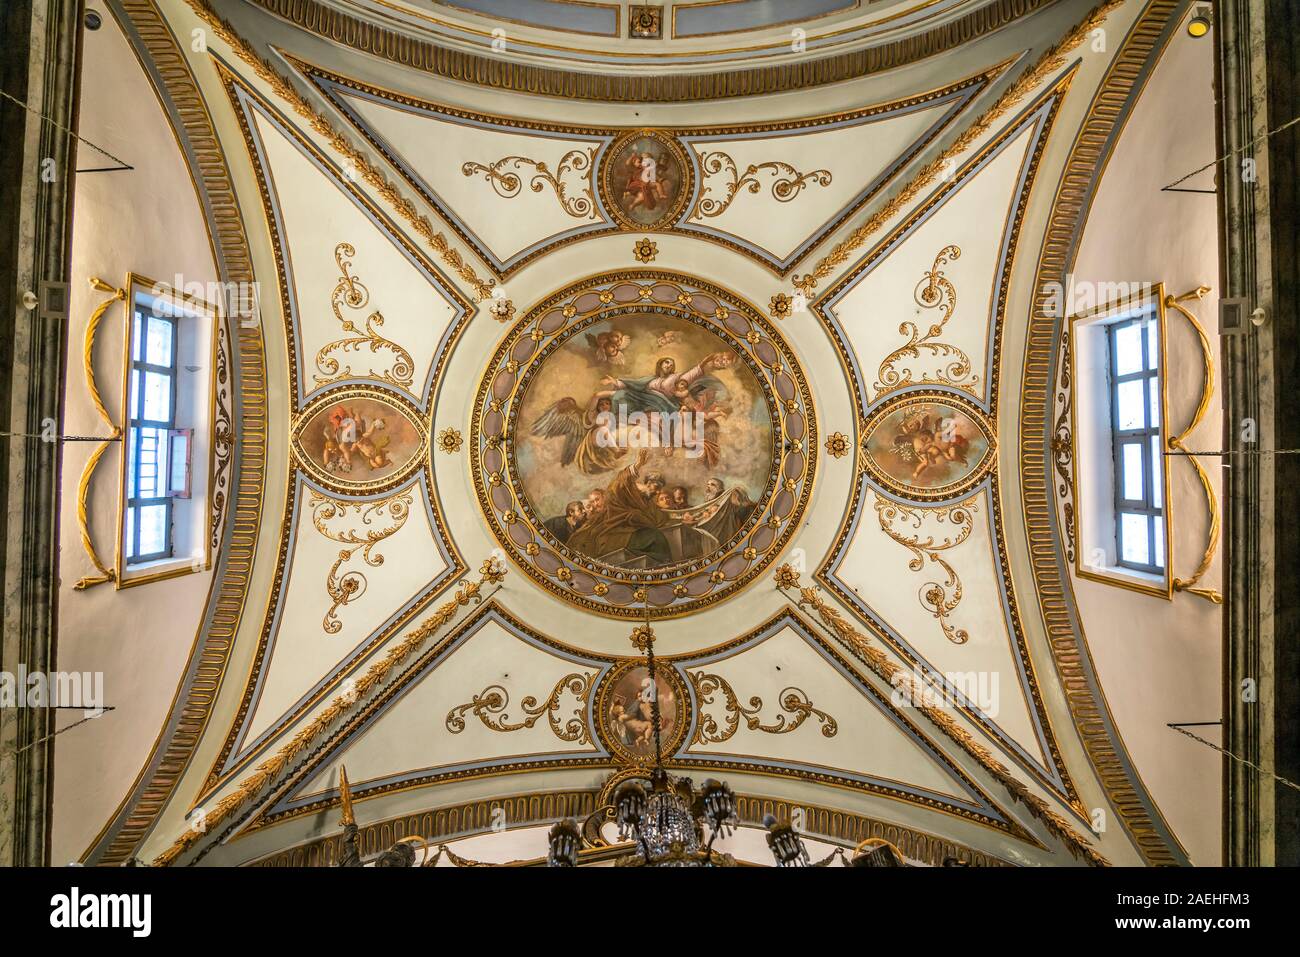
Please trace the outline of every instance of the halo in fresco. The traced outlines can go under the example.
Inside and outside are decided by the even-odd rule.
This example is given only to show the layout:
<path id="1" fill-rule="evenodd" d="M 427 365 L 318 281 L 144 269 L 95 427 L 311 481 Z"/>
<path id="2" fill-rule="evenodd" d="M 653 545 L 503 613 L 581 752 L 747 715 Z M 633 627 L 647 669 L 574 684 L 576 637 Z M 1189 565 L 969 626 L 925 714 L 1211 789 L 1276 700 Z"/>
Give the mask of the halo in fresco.
<path id="1" fill-rule="evenodd" d="M 931 501 L 959 496 L 981 481 L 994 463 L 996 442 L 993 431 L 979 409 L 944 391 L 912 393 L 888 403 L 873 415 L 864 428 L 862 442 L 864 465 L 878 484 L 902 497 L 922 501 Z"/>
<path id="2" fill-rule="evenodd" d="M 726 341 L 708 329 L 676 317 L 649 315 L 621 317 L 580 327 L 535 367 L 524 390 L 514 441 L 515 474 L 533 513 L 554 542 L 577 556 L 619 569 L 656 570 L 708 558 L 729 547 L 746 527 L 768 485 L 773 463 L 772 415 L 756 375 Z"/>

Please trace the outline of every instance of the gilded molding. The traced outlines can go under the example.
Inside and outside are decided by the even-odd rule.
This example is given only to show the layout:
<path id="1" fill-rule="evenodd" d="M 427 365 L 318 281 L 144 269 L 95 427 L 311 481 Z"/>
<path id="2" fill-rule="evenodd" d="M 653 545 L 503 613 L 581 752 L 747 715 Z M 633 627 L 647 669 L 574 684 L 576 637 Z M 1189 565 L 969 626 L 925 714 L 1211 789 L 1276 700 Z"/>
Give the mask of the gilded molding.
<path id="1" fill-rule="evenodd" d="M 499 584 L 506 574 L 504 570 L 490 558 L 480 567 L 478 580 L 462 582 L 454 595 L 370 667 L 343 693 L 337 696 L 308 723 L 217 803 L 193 817 L 194 826 L 188 829 L 154 860 L 154 866 L 169 866 L 210 835 L 216 835 L 215 826 L 221 825 L 256 797 L 263 796 L 283 783 L 303 761 L 311 759 L 310 747 L 327 732 L 346 722 L 355 706 L 374 693 L 380 693 L 392 672 L 425 647 L 431 637 L 448 625 L 462 607 L 482 602 L 484 586 Z M 233 822 L 221 836 L 234 827 Z"/>
<path id="2" fill-rule="evenodd" d="M 296 26 L 321 37 L 414 70 L 478 86 L 543 96 L 611 102 L 677 102 L 752 96 L 812 88 L 891 70 L 964 46 L 1048 5 L 1053 0 L 995 0 L 969 13 L 912 36 L 860 50 L 825 57 L 731 71 L 706 70 L 699 72 L 664 71 L 622 75 L 560 69 L 445 47 L 392 30 L 370 20 L 348 15 L 316 0 L 250 0 L 257 5 Z"/>
<path id="3" fill-rule="evenodd" d="M 1211 290 L 1205 286 L 1201 286 L 1180 296 L 1168 295 L 1164 304 L 1182 314 L 1196 332 L 1201 349 L 1203 368 L 1203 382 L 1198 405 L 1188 425 L 1181 432 L 1167 438 L 1167 449 L 1172 452 L 1189 452 L 1184 441 L 1201 423 L 1209 409 L 1215 386 L 1214 363 L 1213 353 L 1205 328 L 1182 303 L 1192 300 L 1200 301 Z M 1223 596 L 1217 589 L 1196 587 L 1212 562 L 1220 536 L 1220 512 L 1218 499 L 1206 470 L 1196 455 L 1179 455 L 1166 458 L 1185 458 L 1195 471 L 1206 499 L 1210 522 L 1206 548 L 1200 563 L 1189 578 L 1173 578 L 1172 585 L 1174 591 L 1186 591 L 1219 606 L 1223 603 Z"/>
<path id="4" fill-rule="evenodd" d="M 1109 14 L 1122 5 L 1125 0 L 1104 0 L 1020 75 L 1004 92 L 995 103 L 968 127 L 942 152 L 887 201 L 860 226 L 817 263 L 809 273 L 795 277 L 794 284 L 810 297 L 820 281 L 829 276 L 924 189 L 943 177 L 956 158 L 965 152 L 1001 118 L 1007 114 L 1054 73 L 1066 65 L 1069 53 L 1088 40 L 1093 30 L 1099 28 Z"/>
<path id="5" fill-rule="evenodd" d="M 1144 77 L 1144 66 L 1160 50 L 1182 5 L 1176 0 L 1151 0 L 1128 34 L 1097 91 L 1067 159 L 1052 206 L 1033 285 L 1034 294 L 1024 358 L 1019 409 L 1019 483 L 1036 596 L 1054 662 L 1078 734 L 1099 781 L 1144 860 L 1150 865 L 1178 865 L 1187 859 L 1144 788 L 1125 751 L 1091 669 L 1082 623 L 1078 621 L 1070 578 L 1062 559 L 1063 542 L 1057 529 L 1052 444 L 1056 421 L 1051 384 L 1057 381 L 1053 365 L 1061 353 L 1061 318 L 1051 290 L 1065 288 L 1098 175 Z"/>
<path id="6" fill-rule="evenodd" d="M 131 857 L 172 795 L 206 727 L 223 678 L 246 598 L 261 516 L 266 444 L 265 362 L 260 328 L 240 325 L 233 327 L 233 426 L 231 433 L 230 506 L 214 526 L 224 542 L 202 620 L 173 707 L 145 764 L 115 812 L 82 856 L 84 861 L 99 864 L 121 864 Z M 151 61 L 150 78 L 169 112 L 203 205 L 218 267 L 225 283 L 252 283 L 255 279 L 243 220 L 219 139 L 185 56 L 153 0 L 114 0 L 114 13 L 123 12 L 137 36 L 131 38 L 138 55 Z"/>
<path id="7" fill-rule="evenodd" d="M 819 587 L 801 587 L 799 574 L 788 564 L 776 569 L 775 578 L 777 588 L 793 597 L 799 609 L 812 611 L 823 627 L 843 644 L 878 677 L 900 692 L 941 731 L 977 762 L 1038 820 L 1063 842 L 1073 855 L 1095 866 L 1108 866 L 1109 862 L 1072 828 L 1069 821 L 1052 809 L 1048 802 L 1034 793 L 956 721 L 946 709 L 930 702 L 936 699 L 931 690 L 923 686 L 911 672 L 892 660 L 887 653 L 871 644 L 868 638 L 857 631 L 839 611 L 824 600 Z"/>
<path id="8" fill-rule="evenodd" d="M 584 821 L 598 811 L 597 789 L 519 793 L 453 804 L 360 825 L 358 837 L 362 858 L 377 854 L 399 840 L 418 836 L 430 842 L 444 842 L 491 832 L 495 821 L 503 819 L 512 827 L 521 828 L 568 819 Z M 927 832 L 837 809 L 750 794 L 737 794 L 738 817 L 746 825 L 759 827 L 767 814 L 788 821 L 798 812 L 802 814 L 804 834 L 851 847 L 869 838 L 885 839 L 896 845 L 910 859 L 940 867 L 947 858 L 955 858 L 975 866 L 1000 867 L 1010 864 L 993 855 Z M 276 852 L 252 862 L 251 867 L 335 867 L 341 858 L 344 837 L 339 831 Z"/>
<path id="9" fill-rule="evenodd" d="M 298 92 L 289 79 L 278 72 L 263 58 L 224 20 L 217 15 L 207 0 L 185 0 L 191 9 L 261 80 L 338 153 L 346 158 L 346 164 L 384 200 L 473 290 L 479 301 L 491 296 L 493 281 L 481 279 L 473 268 L 417 208 L 344 134 L 335 129 L 327 117 L 318 111 Z"/>

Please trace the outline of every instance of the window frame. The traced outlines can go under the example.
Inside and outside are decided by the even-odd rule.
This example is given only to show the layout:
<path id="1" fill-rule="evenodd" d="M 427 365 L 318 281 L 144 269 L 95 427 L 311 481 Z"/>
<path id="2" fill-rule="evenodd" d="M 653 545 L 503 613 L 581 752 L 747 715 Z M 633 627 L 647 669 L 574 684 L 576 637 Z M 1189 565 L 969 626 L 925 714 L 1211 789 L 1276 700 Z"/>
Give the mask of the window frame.
<path id="1" fill-rule="evenodd" d="M 1155 381 L 1163 400 L 1164 382 L 1163 378 L 1164 358 L 1160 348 L 1160 335 L 1155 335 L 1157 356 L 1153 365 L 1150 354 L 1152 337 L 1147 330 L 1158 320 L 1152 309 L 1139 315 L 1106 324 L 1108 370 L 1113 466 L 1113 501 L 1115 521 L 1115 562 L 1116 566 L 1163 577 L 1168 571 L 1168 555 L 1164 555 L 1164 565 L 1154 564 L 1157 553 L 1157 518 L 1162 525 L 1166 520 L 1164 506 L 1167 500 L 1162 493 L 1156 505 L 1156 488 L 1157 478 L 1163 487 L 1166 464 L 1162 456 L 1157 460 L 1152 447 L 1152 440 L 1156 439 L 1162 452 L 1165 444 L 1163 410 L 1158 424 L 1151 425 L 1151 381 Z M 1141 382 L 1143 420 L 1146 424 L 1142 428 L 1124 429 L 1120 421 L 1120 386 L 1132 382 Z M 1125 538 L 1123 516 L 1127 514 L 1143 516 L 1146 532 L 1148 562 L 1143 563 L 1125 559 Z M 1141 362 L 1137 372 L 1119 373 L 1118 335 L 1121 330 L 1133 327 L 1140 328 Z M 1135 444 L 1141 449 L 1142 495 L 1140 499 L 1130 499 L 1125 496 L 1128 463 L 1122 449 Z"/>
<path id="2" fill-rule="evenodd" d="M 126 480 L 125 513 L 135 515 L 129 523 L 133 533 L 124 554 L 126 565 L 138 566 L 174 557 L 173 495 L 140 497 L 139 474 L 131 475 L 131 462 L 141 463 L 146 428 L 164 432 L 165 456 L 167 467 L 157 478 L 164 490 L 170 487 L 170 433 L 176 429 L 177 381 L 177 359 L 179 351 L 179 320 L 172 316 L 155 316 L 142 308 L 133 295 L 130 305 L 132 327 L 127 346 L 135 342 L 135 322 L 141 318 L 145 327 L 140 341 L 142 359 L 129 354 L 126 403 L 128 408 L 123 441 L 131 444 L 131 449 L 123 449 L 126 460 Z M 160 551 L 143 554 L 139 553 L 141 530 L 140 509 L 158 505 L 165 506 L 163 547 Z M 147 373 L 166 376 L 168 380 L 168 418 L 164 420 L 144 418 L 145 388 L 143 384 Z M 171 362 L 166 366 L 150 362 L 148 352 L 149 326 L 156 318 L 171 326 Z M 139 382 L 139 388 L 133 388 L 133 382 Z"/>
<path id="3" fill-rule="evenodd" d="M 126 278 L 122 345 L 121 416 L 116 546 L 116 574 L 113 581 L 117 590 L 209 570 L 212 566 L 213 549 L 211 541 L 215 467 L 214 430 L 216 421 L 218 340 L 225 320 L 218 305 L 130 271 Z M 131 373 L 136 364 L 132 350 L 138 298 L 165 300 L 172 308 L 166 311 L 173 324 L 173 369 L 170 413 L 173 424 L 162 438 L 170 445 L 171 430 L 179 429 L 191 431 L 190 471 L 193 494 L 178 505 L 174 496 L 167 495 L 171 556 L 128 558 L 127 511 L 130 502 L 129 449 L 133 411 L 131 407 Z M 198 383 L 182 382 L 196 370 L 187 364 L 185 376 L 181 372 L 182 362 L 198 362 Z M 185 419 L 178 418 L 181 404 L 189 406 Z M 186 531 L 178 537 L 177 522 L 183 520 Z M 144 316 L 153 315 L 147 304 L 142 307 Z M 170 478 L 163 475 L 163 488 L 170 486 Z M 181 403 L 181 389 L 188 398 Z"/>
<path id="4" fill-rule="evenodd" d="M 1169 432 L 1167 341 L 1165 286 L 1161 281 L 1065 318 L 1066 354 L 1070 387 L 1069 473 L 1073 484 L 1071 499 L 1075 534 L 1073 564 L 1075 576 L 1172 601 L 1174 556 L 1172 529 L 1173 508 L 1167 447 Z M 1112 373 L 1111 327 L 1134 319 L 1154 321 L 1158 361 L 1154 372 L 1158 382 L 1159 426 L 1153 430 L 1158 437 L 1160 493 L 1164 568 L 1121 562 L 1120 517 L 1123 511 L 1142 511 L 1121 498 L 1122 467 L 1117 460 L 1118 405 Z M 1147 469 L 1143 504 L 1154 501 L 1155 470 Z M 1154 522 L 1148 521 L 1148 558 L 1155 558 Z M 1143 338 L 1144 366 L 1150 344 Z M 1081 418 L 1081 414 L 1095 417 L 1091 426 Z M 1146 415 L 1150 417 L 1150 397 L 1148 393 Z"/>

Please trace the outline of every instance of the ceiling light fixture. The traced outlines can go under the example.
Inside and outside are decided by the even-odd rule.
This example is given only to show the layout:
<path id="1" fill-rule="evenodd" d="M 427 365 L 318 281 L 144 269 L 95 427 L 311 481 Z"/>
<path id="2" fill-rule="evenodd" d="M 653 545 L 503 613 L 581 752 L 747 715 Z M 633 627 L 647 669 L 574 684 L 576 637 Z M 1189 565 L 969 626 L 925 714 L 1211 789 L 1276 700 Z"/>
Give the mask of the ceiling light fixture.
<path id="1" fill-rule="evenodd" d="M 1193 15 L 1188 22 L 1187 29 L 1188 34 L 1195 38 L 1205 37 L 1209 33 L 1211 26 L 1211 7 L 1207 4 L 1203 4 L 1194 10 Z"/>

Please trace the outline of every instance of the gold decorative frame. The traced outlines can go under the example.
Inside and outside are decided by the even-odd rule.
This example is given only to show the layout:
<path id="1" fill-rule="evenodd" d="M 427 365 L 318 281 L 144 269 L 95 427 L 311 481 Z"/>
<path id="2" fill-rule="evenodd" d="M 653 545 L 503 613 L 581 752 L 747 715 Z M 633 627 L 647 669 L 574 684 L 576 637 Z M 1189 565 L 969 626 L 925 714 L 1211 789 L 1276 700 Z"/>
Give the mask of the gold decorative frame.
<path id="1" fill-rule="evenodd" d="M 605 673 L 595 688 L 592 723 L 598 740 L 603 748 L 620 759 L 638 765 L 649 764 L 651 759 L 632 751 L 607 732 L 606 717 L 609 713 L 613 690 L 627 673 L 637 667 L 646 665 L 644 658 L 629 658 L 621 661 Z M 692 713 L 688 689 L 678 670 L 665 660 L 659 660 L 655 679 L 671 687 L 676 705 L 672 734 L 663 738 L 660 752 L 666 760 L 680 748 L 690 727 Z"/>
<path id="2" fill-rule="evenodd" d="M 861 425 L 859 443 L 859 459 L 862 468 L 874 483 L 899 497 L 913 502 L 932 503 L 958 498 L 967 494 L 984 479 L 995 466 L 997 459 L 997 437 L 995 427 L 978 405 L 961 394 L 941 389 L 927 389 L 907 392 L 887 400 Z M 866 449 L 867 440 L 886 418 L 904 407 L 942 403 L 957 407 L 978 426 L 988 443 L 988 448 L 980 462 L 968 475 L 957 481 L 934 489 L 922 489 L 899 482 L 878 466 Z"/>
<path id="3" fill-rule="evenodd" d="M 614 618 L 677 617 L 732 595 L 776 559 L 791 535 L 811 493 L 818 449 L 816 420 L 811 391 L 797 360 L 782 338 L 752 304 L 716 286 L 674 272 L 638 271 L 598 275 L 570 286 L 540 302 L 502 341 L 478 386 L 470 432 L 471 468 L 480 505 L 496 538 L 512 559 L 543 587 L 579 606 Z M 728 344 L 755 375 L 766 394 L 773 421 L 773 463 L 766 490 L 747 526 L 727 549 L 707 559 L 662 570 L 640 572 L 606 567 L 585 556 L 576 556 L 546 536 L 518 484 L 511 446 L 520 402 L 531 371 L 574 332 L 604 318 L 648 313 L 672 316 L 707 328 Z"/>
<path id="4" fill-rule="evenodd" d="M 609 215 L 624 231 L 660 231 L 673 225 L 682 215 L 694 193 L 695 183 L 694 166 L 686 151 L 673 134 L 667 130 L 645 128 L 626 131 L 617 137 L 602 154 L 597 180 L 601 202 Z M 630 142 L 642 138 L 651 138 L 674 158 L 683 173 L 676 200 L 667 207 L 662 215 L 649 224 L 643 224 L 627 216 L 615 201 L 616 193 L 609 180 L 616 159 Z"/>
<path id="5" fill-rule="evenodd" d="M 1161 434 L 1163 447 L 1169 438 L 1166 298 L 1163 283 L 1157 283 L 1151 289 L 1105 303 L 1065 319 L 1065 330 L 1070 346 L 1070 449 L 1073 490 L 1073 517 L 1075 532 L 1075 573 L 1078 577 L 1170 600 L 1174 592 L 1172 517 L 1172 487 L 1168 460 L 1162 462 L 1166 570 L 1162 586 L 1119 572 L 1094 570 L 1084 565 L 1085 548 L 1080 538 L 1083 527 L 1082 489 L 1078 446 L 1079 346 L 1078 331 L 1080 327 L 1100 323 L 1101 317 L 1134 308 L 1148 301 L 1155 303 L 1160 367 Z"/>
<path id="6" fill-rule="evenodd" d="M 210 373 L 208 385 L 207 417 L 209 438 L 205 467 L 211 484 L 217 465 L 218 424 L 217 381 L 219 361 L 218 343 L 223 317 L 219 306 L 162 283 L 132 272 L 128 274 L 123 288 L 125 317 L 123 340 L 122 402 L 121 435 L 125 444 L 130 411 L 130 384 L 134 299 L 137 290 L 156 290 L 180 304 L 208 314 L 212 325 L 207 351 Z M 205 490 L 202 563 L 196 558 L 167 560 L 172 567 L 128 577 L 124 541 L 128 457 L 124 444 L 120 451 L 118 501 L 115 534 L 117 573 L 114 580 L 117 590 L 183 576 L 211 568 L 213 547 L 212 523 L 213 513 L 212 488 Z"/>
<path id="7" fill-rule="evenodd" d="M 364 385 L 352 384 L 339 387 L 319 394 L 291 419 L 289 430 L 292 453 L 295 463 L 318 484 L 340 495 L 348 497 L 384 492 L 405 484 L 413 474 L 423 468 L 428 457 L 430 439 L 428 418 L 420 413 L 417 407 L 406 398 L 388 390 Z M 338 475 L 324 471 L 314 457 L 307 455 L 301 444 L 302 436 L 307 426 L 324 408 L 334 403 L 360 398 L 388 405 L 415 427 L 420 436 L 420 445 L 405 465 L 391 475 L 372 481 L 353 481 L 341 479 Z"/>

